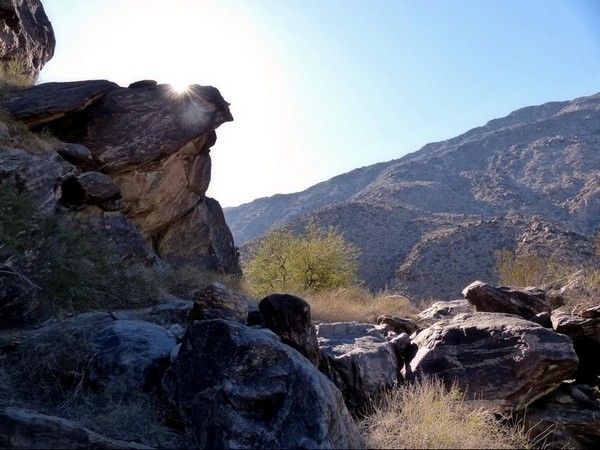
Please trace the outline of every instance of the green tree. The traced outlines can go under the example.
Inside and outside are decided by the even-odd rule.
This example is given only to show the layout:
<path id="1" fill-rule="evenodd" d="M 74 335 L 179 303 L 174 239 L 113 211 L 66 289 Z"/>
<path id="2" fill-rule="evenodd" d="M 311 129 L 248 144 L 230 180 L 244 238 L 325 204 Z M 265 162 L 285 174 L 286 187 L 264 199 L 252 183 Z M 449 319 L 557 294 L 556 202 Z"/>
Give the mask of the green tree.
<path id="1" fill-rule="evenodd" d="M 244 273 L 251 285 L 255 295 L 260 296 L 275 292 L 293 292 L 320 291 L 349 286 L 356 283 L 356 273 L 359 251 L 356 246 L 346 242 L 341 234 L 333 227 L 323 228 L 311 223 L 307 225 L 300 236 L 284 228 L 278 228 L 267 232 L 265 236 L 251 245 L 244 266 Z"/>

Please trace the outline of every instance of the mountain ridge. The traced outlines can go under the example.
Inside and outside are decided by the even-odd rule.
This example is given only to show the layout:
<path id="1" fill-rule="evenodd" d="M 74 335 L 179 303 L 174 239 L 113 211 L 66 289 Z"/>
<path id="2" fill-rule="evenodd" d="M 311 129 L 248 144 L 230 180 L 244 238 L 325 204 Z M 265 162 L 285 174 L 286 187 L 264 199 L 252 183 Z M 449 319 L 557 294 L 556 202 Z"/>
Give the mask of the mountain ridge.
<path id="1" fill-rule="evenodd" d="M 252 202 L 239 209 L 230 207 L 225 213 L 237 244 L 243 246 L 247 241 L 244 234 L 238 232 L 240 224 L 258 236 L 272 226 L 284 224 L 299 230 L 309 221 L 338 227 L 348 240 L 362 249 L 359 274 L 369 288 L 398 290 L 412 298 L 456 298 L 468 281 L 480 277 L 495 283 L 497 276 L 493 267 L 495 251 L 505 248 L 521 253 L 535 253 L 574 265 L 595 264 L 592 235 L 600 229 L 600 162 L 597 156 L 600 145 L 600 94 L 522 108 L 448 140 L 427 144 L 419 150 L 392 161 L 357 169 L 290 196 L 261 199 L 259 208 Z M 353 177 L 357 177 L 352 189 L 346 189 Z M 328 190 L 345 195 L 328 195 Z"/>

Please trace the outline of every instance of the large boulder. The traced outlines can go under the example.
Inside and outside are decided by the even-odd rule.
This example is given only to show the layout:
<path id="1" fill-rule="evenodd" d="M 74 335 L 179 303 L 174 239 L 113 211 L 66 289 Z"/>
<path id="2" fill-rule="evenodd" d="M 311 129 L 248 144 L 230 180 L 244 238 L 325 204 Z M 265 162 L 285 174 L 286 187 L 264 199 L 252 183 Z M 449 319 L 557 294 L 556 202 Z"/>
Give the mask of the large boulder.
<path id="1" fill-rule="evenodd" d="M 274 332 L 281 338 L 282 342 L 297 350 L 311 361 L 314 365 L 318 367 L 320 358 L 319 346 L 317 340 L 316 331 L 312 321 L 309 302 L 299 297 L 287 294 L 272 294 L 262 299 L 259 304 L 259 308 L 266 327 L 270 329 Z"/>
<path id="2" fill-rule="evenodd" d="M 307 360 L 296 351 L 280 342 L 279 338 L 269 330 L 252 328 L 222 319 L 194 321 L 188 328 L 177 358 L 162 382 L 189 432 L 188 447 L 194 448 L 360 448 L 361 441 L 337 388 Z"/>
<path id="3" fill-rule="evenodd" d="M 501 286 L 496 287 L 480 281 L 475 281 L 464 289 L 462 293 L 466 300 L 474 306 L 478 312 L 491 312 L 513 314 L 529 319 L 539 313 L 550 312 L 550 307 L 545 297 L 545 292 L 540 289 L 533 288 L 517 289 L 509 287 Z"/>
<path id="4" fill-rule="evenodd" d="M 396 354 L 394 343 L 388 342 L 373 324 L 350 322 L 322 323 L 317 325 L 317 333 L 319 345 L 322 353 L 320 370 L 330 378 L 342 392 L 347 405 L 354 412 L 358 414 L 363 413 L 365 408 L 384 390 L 395 386 L 399 381 L 401 367 Z"/>
<path id="5" fill-rule="evenodd" d="M 553 328 L 557 332 L 568 336 L 572 339 L 575 350 L 579 358 L 579 366 L 575 376 L 578 381 L 585 382 L 598 383 L 600 374 L 600 318 L 587 318 L 576 316 L 560 310 L 557 310 L 552 313 L 551 319 Z"/>
<path id="6" fill-rule="evenodd" d="M 437 376 L 444 380 L 449 388 L 454 382 L 469 398 L 502 410 L 521 410 L 532 402 L 555 389 L 577 369 L 578 361 L 571 339 L 539 325 L 511 314 L 489 313 L 458 314 L 454 319 L 440 321 L 420 333 L 412 342 L 418 346 L 418 350 L 408 369 L 411 376 Z"/>
<path id="7" fill-rule="evenodd" d="M 55 45 L 55 38 L 52 26 L 43 8 L 41 1 L 37 0 L 1 0 L 0 5 L 0 69 L 9 76 L 8 81 L 12 78 L 19 80 L 26 80 L 32 84 L 37 78 L 41 69 L 53 57 Z"/>

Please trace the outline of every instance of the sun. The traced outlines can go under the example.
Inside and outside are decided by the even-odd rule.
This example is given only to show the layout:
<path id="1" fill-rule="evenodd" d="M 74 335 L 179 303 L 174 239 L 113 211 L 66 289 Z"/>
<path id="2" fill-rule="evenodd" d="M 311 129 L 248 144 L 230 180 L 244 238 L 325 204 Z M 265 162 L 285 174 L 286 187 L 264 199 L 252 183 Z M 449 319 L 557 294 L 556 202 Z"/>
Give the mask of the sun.
<path id="1" fill-rule="evenodd" d="M 191 86 L 187 83 L 181 82 L 174 82 L 170 84 L 171 89 L 175 94 L 180 95 L 186 94 L 189 90 Z"/>

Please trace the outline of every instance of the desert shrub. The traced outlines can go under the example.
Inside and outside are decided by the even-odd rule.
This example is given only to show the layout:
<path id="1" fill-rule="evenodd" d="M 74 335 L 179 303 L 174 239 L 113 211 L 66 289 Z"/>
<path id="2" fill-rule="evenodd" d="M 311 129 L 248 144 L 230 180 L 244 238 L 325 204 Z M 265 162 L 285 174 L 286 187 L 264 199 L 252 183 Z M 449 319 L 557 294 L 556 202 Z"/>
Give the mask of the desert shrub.
<path id="1" fill-rule="evenodd" d="M 522 427 L 500 421 L 492 413 L 466 402 L 462 393 L 457 389 L 446 390 L 443 383 L 437 380 L 425 380 L 400 386 L 388 392 L 380 403 L 374 406 L 374 413 L 359 423 L 368 448 L 467 448 L 524 448 L 528 446 L 527 436 Z"/>
<path id="2" fill-rule="evenodd" d="M 565 280 L 575 269 L 566 265 L 562 264 L 554 257 L 545 258 L 538 255 L 515 255 L 515 253 L 506 249 L 496 251 L 496 268 L 499 278 L 499 283 L 503 285 L 522 287 L 534 286 L 543 288 Z"/>
<path id="3" fill-rule="evenodd" d="M 14 259 L 13 264 L 39 288 L 45 306 L 52 310 L 65 309 L 69 311 L 81 311 L 89 309 L 106 309 L 131 307 L 151 304 L 158 300 L 158 283 L 148 269 L 129 265 L 123 261 L 116 259 L 111 242 L 92 243 L 89 238 L 68 215 L 43 211 L 33 198 L 19 193 L 12 187 L 0 184 L 0 248 Z"/>
<path id="4" fill-rule="evenodd" d="M 258 297 L 275 292 L 305 291 L 316 292 L 350 286 L 356 283 L 356 273 L 359 251 L 354 245 L 347 243 L 334 227 L 322 228 L 309 223 L 300 236 L 284 228 L 274 229 L 266 233 L 261 239 L 250 245 L 249 252 L 244 264 L 244 273 L 252 288 L 253 293 Z"/>
<path id="5" fill-rule="evenodd" d="M 59 327 L 53 327 L 33 341 L 22 342 L 17 349 L 10 352 L 0 360 L 0 399 L 5 403 L 32 405 L 39 408 L 54 407 L 69 403 L 72 399 L 82 388 L 85 375 L 93 357 L 92 347 L 85 332 Z"/>
<path id="6" fill-rule="evenodd" d="M 600 304 L 600 271 L 596 269 L 582 269 L 571 276 L 569 280 L 568 287 L 560 296 L 561 304 L 557 306 L 562 306 L 566 309 L 576 313 L 587 307 L 598 305 Z"/>
<path id="7" fill-rule="evenodd" d="M 311 306 L 311 313 L 314 320 L 325 322 L 352 321 L 375 323 L 378 316 L 385 314 L 415 319 L 420 310 L 406 298 L 401 296 L 386 292 L 374 294 L 362 287 L 354 286 L 344 289 L 314 292 L 296 292 L 295 294 L 305 298 Z"/>

